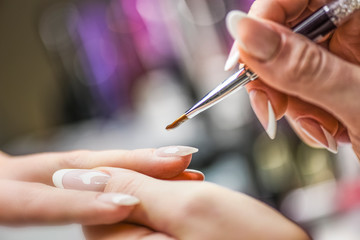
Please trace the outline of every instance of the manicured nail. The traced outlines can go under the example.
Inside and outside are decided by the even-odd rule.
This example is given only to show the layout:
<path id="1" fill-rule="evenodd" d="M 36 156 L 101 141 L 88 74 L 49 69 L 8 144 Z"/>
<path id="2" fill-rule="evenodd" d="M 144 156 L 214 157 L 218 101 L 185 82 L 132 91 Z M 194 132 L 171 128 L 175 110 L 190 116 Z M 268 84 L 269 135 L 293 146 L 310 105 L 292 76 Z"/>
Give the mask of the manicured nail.
<path id="1" fill-rule="evenodd" d="M 56 171 L 53 175 L 53 182 L 55 186 L 59 188 L 72 189 L 80 190 L 99 191 L 103 191 L 107 183 L 110 178 L 110 176 L 102 172 L 93 170 L 77 169 L 61 169 L 63 170 Z"/>
<path id="2" fill-rule="evenodd" d="M 266 23 L 247 16 L 244 12 L 238 11 L 232 11 L 227 14 L 226 23 L 228 30 L 231 35 L 237 42 L 241 48 L 249 54 L 256 58 L 263 61 L 268 60 L 273 56 L 279 47 L 281 40 L 280 35 L 271 29 Z"/>
<path id="3" fill-rule="evenodd" d="M 131 206 L 136 205 L 140 203 L 140 200 L 137 198 L 133 196 L 125 194 L 117 193 L 105 193 L 100 195 L 99 195 L 97 199 L 101 201 L 119 206 Z"/>
<path id="4" fill-rule="evenodd" d="M 240 57 L 240 55 L 236 41 L 235 41 L 232 47 L 227 60 L 225 64 L 224 70 L 226 71 L 230 71 L 232 69 L 238 64 Z"/>
<path id="5" fill-rule="evenodd" d="M 192 169 L 187 169 L 183 172 L 186 173 L 189 175 L 195 175 L 191 178 L 193 179 L 197 179 L 196 180 L 200 179 L 203 180 L 205 179 L 205 175 L 200 171 Z"/>
<path id="6" fill-rule="evenodd" d="M 185 156 L 198 152 L 198 149 L 193 147 L 183 146 L 170 146 L 168 147 L 164 147 L 160 148 L 155 151 L 155 154 L 160 157 L 168 157 L 181 156 Z"/>
<path id="7" fill-rule="evenodd" d="M 302 118 L 296 121 L 299 127 L 308 137 L 333 153 L 337 153 L 337 143 L 333 136 L 322 126 L 316 121 L 311 119 L 306 118 Z"/>
<path id="8" fill-rule="evenodd" d="M 337 153 L 338 152 L 337 143 L 335 139 L 324 127 L 320 125 L 321 128 L 327 140 L 328 144 L 328 150 L 333 153 Z"/>
<path id="9" fill-rule="evenodd" d="M 274 139 L 276 135 L 277 124 L 274 111 L 271 103 L 267 96 L 263 91 L 257 90 L 251 90 L 249 94 L 251 105 L 257 117 L 264 128 L 266 132 L 271 139 Z"/>

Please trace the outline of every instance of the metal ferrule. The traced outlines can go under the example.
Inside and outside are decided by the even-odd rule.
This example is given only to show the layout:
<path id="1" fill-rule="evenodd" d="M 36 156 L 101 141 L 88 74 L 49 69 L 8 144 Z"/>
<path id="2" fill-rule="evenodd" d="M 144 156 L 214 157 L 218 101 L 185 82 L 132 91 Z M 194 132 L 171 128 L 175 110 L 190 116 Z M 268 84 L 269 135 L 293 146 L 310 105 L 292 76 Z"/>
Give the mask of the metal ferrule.
<path id="1" fill-rule="evenodd" d="M 220 101 L 225 97 L 235 92 L 240 89 L 249 82 L 256 79 L 258 77 L 256 74 L 246 67 L 241 69 L 220 84 L 214 89 L 210 92 L 196 104 L 191 108 L 184 113 L 188 118 L 192 118 L 198 114 L 214 105 Z"/>
<path id="2" fill-rule="evenodd" d="M 353 12 L 359 9 L 360 9 L 360 0 L 339 0 L 331 3 L 323 7 L 333 23 L 337 26 L 341 25 L 344 21 L 346 21 Z"/>

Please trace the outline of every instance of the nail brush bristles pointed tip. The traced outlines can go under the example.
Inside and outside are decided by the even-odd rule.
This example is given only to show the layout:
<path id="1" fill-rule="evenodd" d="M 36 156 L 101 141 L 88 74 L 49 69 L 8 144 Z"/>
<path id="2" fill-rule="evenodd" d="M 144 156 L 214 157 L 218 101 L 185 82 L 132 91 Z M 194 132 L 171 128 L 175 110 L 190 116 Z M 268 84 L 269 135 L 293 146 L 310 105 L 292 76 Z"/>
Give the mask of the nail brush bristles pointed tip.
<path id="1" fill-rule="evenodd" d="M 188 118 L 185 114 L 183 115 L 177 119 L 172 123 L 167 126 L 166 129 L 166 130 L 170 130 L 175 128 L 182 124 L 183 123 L 188 120 Z"/>

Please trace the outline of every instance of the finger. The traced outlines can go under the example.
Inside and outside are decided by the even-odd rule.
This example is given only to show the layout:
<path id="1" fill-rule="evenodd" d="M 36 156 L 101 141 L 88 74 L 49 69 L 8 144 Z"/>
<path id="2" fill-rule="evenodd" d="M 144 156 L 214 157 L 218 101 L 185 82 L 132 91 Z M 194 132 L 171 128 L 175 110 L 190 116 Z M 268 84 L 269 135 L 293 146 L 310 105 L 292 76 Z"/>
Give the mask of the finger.
<path id="1" fill-rule="evenodd" d="M 130 195 L 113 193 L 101 193 L 82 191 L 59 189 L 42 184 L 12 181 L 6 180 L 0 180 L 0 188 L 3 193 L 0 199 L 0 220 L 1 224 L 11 225 L 13 224 L 17 225 L 30 223 L 34 224 L 38 223 L 45 224 L 81 223 L 86 225 L 101 224 L 108 224 L 118 222 L 126 218 L 134 208 L 135 205 L 139 203 L 138 199 Z"/>
<path id="2" fill-rule="evenodd" d="M 133 240 L 175 240 L 175 239 L 163 233 L 155 232 L 148 228 L 140 226 L 129 224 L 117 224 L 113 225 L 104 225 L 87 227 L 83 227 L 83 231 L 87 240 L 116 240 L 120 239 Z"/>
<path id="3" fill-rule="evenodd" d="M 276 121 L 281 118 L 284 114 L 286 110 L 287 106 L 287 96 L 271 88 L 264 84 L 260 80 L 256 80 L 246 85 L 246 88 L 249 94 L 251 105 L 257 117 L 264 128 L 266 132 L 271 139 L 275 139 L 277 124 L 276 126 Z"/>
<path id="4" fill-rule="evenodd" d="M 181 203 L 186 203 L 187 201 L 186 196 L 194 191 L 196 192 L 202 182 L 195 181 L 164 181 L 152 178 L 148 176 L 140 174 L 130 170 L 115 168 L 98 168 L 112 177 L 106 186 L 105 192 L 116 192 L 120 191 L 127 194 L 138 197 L 143 204 L 137 206 L 132 215 L 128 219 L 128 221 L 137 223 L 151 228 L 163 232 L 165 225 L 166 229 L 165 233 L 172 233 L 177 224 L 173 222 L 179 212 L 175 211 L 181 208 L 181 206 L 173 201 L 175 199 L 182 199 Z M 171 189 L 176 189 L 175 191 L 171 191 Z M 193 183 L 190 185 L 185 183 Z M 177 205 L 170 206 L 175 203 Z M 172 212 L 168 210 L 172 208 Z M 145 200 L 144 203 L 141 199 Z"/>
<path id="5" fill-rule="evenodd" d="M 356 129 L 355 123 L 360 121 L 359 114 L 356 114 L 360 108 L 360 103 L 352 99 L 356 99 L 360 88 L 360 82 L 358 78 L 360 74 L 360 68 L 344 61 L 328 52 L 305 38 L 293 33 L 289 30 L 277 24 L 260 22 L 249 18 L 243 18 L 237 23 L 233 22 L 234 26 L 238 26 L 243 30 L 237 33 L 235 37 L 240 44 L 242 57 L 246 64 L 260 76 L 266 84 L 275 89 L 285 93 L 296 97 L 321 108 L 332 114 L 342 122 L 352 124 L 349 128 Z"/>
<path id="6" fill-rule="evenodd" d="M 325 148 L 334 153 L 337 153 L 337 143 L 335 137 L 339 131 L 339 127 L 340 123 L 332 115 L 321 109 L 298 99 L 293 97 L 289 97 L 287 114 L 287 119 L 291 122 L 292 126 L 303 140 L 311 146 L 315 146 L 316 145 Z"/>
<path id="7" fill-rule="evenodd" d="M 256 0 L 252 5 L 249 11 L 249 16 L 271 20 L 280 23 L 284 24 L 287 22 L 292 22 L 302 14 L 308 6 L 308 0 L 297 0 L 293 1 L 281 0 Z M 237 47 L 238 43 L 235 41 L 233 44 L 228 57 L 225 64 L 224 70 L 228 71 L 232 69 L 239 64 L 241 57 L 240 53 Z M 318 1 L 311 1 L 314 2 L 320 2 Z"/>
<path id="8" fill-rule="evenodd" d="M 185 170 L 191 160 L 191 154 L 198 151 L 196 148 L 181 146 L 172 146 L 156 149 L 142 149 L 129 151 L 125 150 L 95 151 L 77 151 L 62 153 L 47 153 L 31 155 L 23 157 L 14 157 L 14 160 L 5 168 L 0 169 L 0 175 L 5 178 L 26 181 L 35 181 L 51 185 L 51 178 L 54 172 L 60 169 L 89 169 L 101 166 L 107 166 L 131 169 L 154 177 L 163 178 L 171 178 L 178 175 Z"/>
<path id="9" fill-rule="evenodd" d="M 107 174 L 101 171 L 100 167 L 99 170 L 73 169 L 64 169 L 56 171 L 52 177 L 54 185 L 59 188 L 64 189 L 84 190 L 102 192 L 105 188 L 110 179 L 110 175 Z M 205 177 L 204 178 L 204 174 L 199 171 L 188 169 L 183 172 L 168 180 L 192 180 L 203 181 Z"/>

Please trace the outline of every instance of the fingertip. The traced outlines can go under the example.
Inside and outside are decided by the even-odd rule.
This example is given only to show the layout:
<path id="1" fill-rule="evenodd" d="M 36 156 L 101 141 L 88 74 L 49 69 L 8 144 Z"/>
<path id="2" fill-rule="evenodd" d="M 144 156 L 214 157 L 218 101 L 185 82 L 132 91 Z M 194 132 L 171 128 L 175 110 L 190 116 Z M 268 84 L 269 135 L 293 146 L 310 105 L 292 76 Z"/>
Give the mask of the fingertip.
<path id="1" fill-rule="evenodd" d="M 167 147 L 162 147 L 155 150 L 154 154 L 159 157 L 182 157 L 190 155 L 199 151 L 197 148 L 188 146 L 165 146 Z"/>
<path id="2" fill-rule="evenodd" d="M 69 172 L 73 171 L 75 169 L 62 169 L 57 171 L 53 174 L 52 179 L 53 183 L 55 187 L 59 188 L 64 189 L 63 180 L 64 175 Z"/>
<path id="3" fill-rule="evenodd" d="M 263 92 L 267 97 L 271 104 L 272 108 L 274 112 L 275 119 L 278 120 L 283 117 L 287 109 L 288 105 L 288 96 L 270 87 L 265 84 L 260 80 L 250 82 L 246 87 L 246 88 L 249 94 L 254 90 Z M 251 99 L 250 97 L 250 101 L 256 101 L 256 99 Z"/>
<path id="4" fill-rule="evenodd" d="M 152 174 L 150 174 L 154 177 L 165 179 L 171 178 L 178 175 L 186 169 L 189 165 L 191 161 L 193 154 L 199 151 L 197 148 L 185 146 L 169 146 L 167 147 L 162 147 L 154 150 L 153 157 Z"/>

